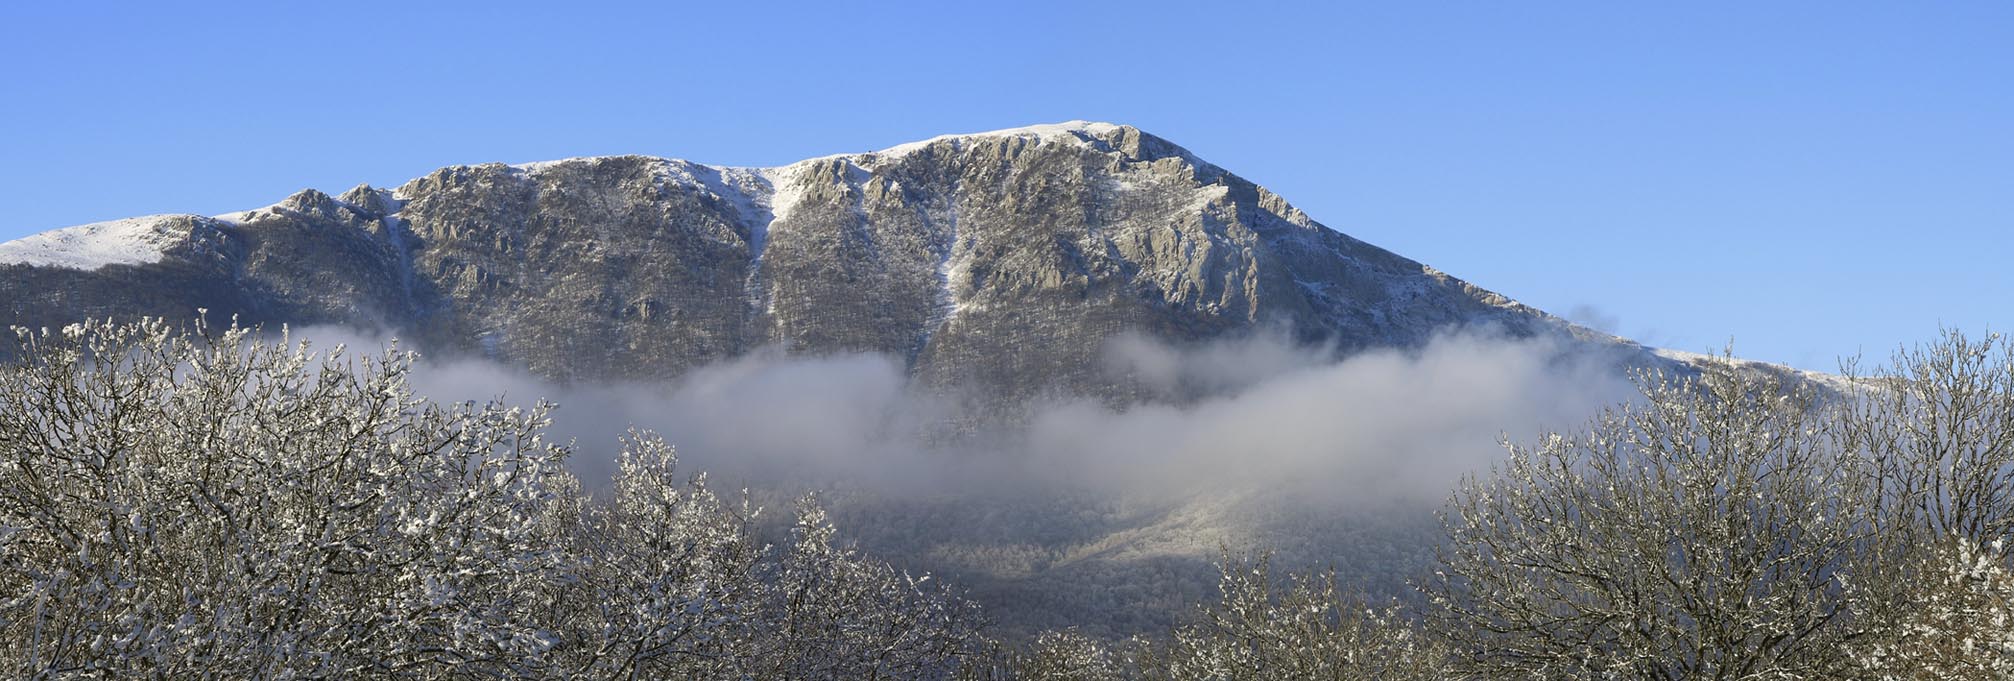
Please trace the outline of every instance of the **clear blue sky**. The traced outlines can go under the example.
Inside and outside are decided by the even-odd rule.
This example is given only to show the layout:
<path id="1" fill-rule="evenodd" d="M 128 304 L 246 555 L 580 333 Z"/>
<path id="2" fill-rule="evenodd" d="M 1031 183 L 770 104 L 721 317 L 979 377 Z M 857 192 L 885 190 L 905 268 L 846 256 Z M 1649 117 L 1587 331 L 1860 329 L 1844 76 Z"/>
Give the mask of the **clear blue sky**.
<path id="1" fill-rule="evenodd" d="M 1603 3 L 1006 4 L 490 3 L 466 3 L 5 3 L 0 27 L 0 240 L 71 224 L 154 212 L 216 213 L 265 205 L 305 186 L 338 191 L 361 181 L 390 186 L 448 164 L 639 152 L 720 164 L 765 165 L 933 136 L 1079 118 L 1136 124 L 1277 191 L 1328 225 L 1540 307 L 1656 344 L 1701 351 L 1734 339 L 1740 355 L 1829 370 L 1837 356 L 1929 339 L 1940 324 L 1972 330 L 2014 328 L 2014 3 Z"/>

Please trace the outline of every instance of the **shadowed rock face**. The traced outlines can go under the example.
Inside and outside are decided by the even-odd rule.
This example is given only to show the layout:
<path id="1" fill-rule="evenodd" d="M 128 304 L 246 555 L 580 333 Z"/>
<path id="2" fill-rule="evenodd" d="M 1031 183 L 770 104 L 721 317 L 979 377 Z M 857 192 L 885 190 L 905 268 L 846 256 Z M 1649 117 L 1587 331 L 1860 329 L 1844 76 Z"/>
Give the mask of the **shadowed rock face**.
<path id="1" fill-rule="evenodd" d="M 344 324 L 399 333 L 434 355 L 482 354 L 561 380 L 672 378 L 692 367 L 774 344 L 802 354 L 871 351 L 902 357 L 925 384 L 968 386 L 1013 399 L 1056 390 L 1126 401 L 1140 390 L 1094 369 L 1106 338 L 1130 329 L 1180 342 L 1273 327 L 1344 350 L 1418 343 L 1448 324 L 1493 325 L 1517 336 L 1572 328 L 1548 316 L 1322 226 L 1268 191 L 1132 127 L 1080 122 L 929 140 L 875 153 L 828 157 L 767 169 L 721 168 L 668 159 L 632 156 L 444 168 L 390 191 L 361 186 L 336 198 L 308 189 L 270 207 L 213 218 L 180 215 L 147 218 L 162 252 L 151 261 L 85 265 L 25 254 L 42 235 L 0 246 L 0 323 L 50 327 L 93 316 L 238 317 L 252 323 Z"/>

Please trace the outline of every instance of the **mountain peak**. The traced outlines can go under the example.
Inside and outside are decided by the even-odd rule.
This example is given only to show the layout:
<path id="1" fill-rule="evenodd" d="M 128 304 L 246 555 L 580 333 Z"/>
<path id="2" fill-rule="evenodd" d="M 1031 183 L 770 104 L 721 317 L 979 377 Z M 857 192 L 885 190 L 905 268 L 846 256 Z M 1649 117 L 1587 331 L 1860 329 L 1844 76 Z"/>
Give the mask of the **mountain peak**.
<path id="1" fill-rule="evenodd" d="M 276 207 L 299 212 L 313 214 L 319 216 L 332 212 L 337 206 L 334 199 L 323 192 L 312 188 L 308 188 L 299 191 L 278 203 Z"/>
<path id="2" fill-rule="evenodd" d="M 390 214 L 396 210 L 398 204 L 392 197 L 390 191 L 376 188 L 367 183 L 360 183 L 337 198 L 339 202 L 352 206 L 370 215 L 379 216 Z"/>

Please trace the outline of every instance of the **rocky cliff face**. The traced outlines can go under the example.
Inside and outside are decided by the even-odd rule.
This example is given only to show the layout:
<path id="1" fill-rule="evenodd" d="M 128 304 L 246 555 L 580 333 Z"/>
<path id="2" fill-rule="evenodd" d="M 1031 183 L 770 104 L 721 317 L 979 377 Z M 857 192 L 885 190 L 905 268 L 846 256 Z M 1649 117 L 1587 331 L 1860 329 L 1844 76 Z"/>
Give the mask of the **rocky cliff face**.
<path id="1" fill-rule="evenodd" d="M 927 385 L 972 385 L 1013 398 L 1055 390 L 1126 400 L 1138 388 L 1087 368 L 1112 335 L 1131 329 L 1182 342 L 1270 327 L 1342 349 L 1414 344 L 1448 324 L 1490 324 L 1519 335 L 1573 329 L 1552 317 L 1322 226 L 1272 193 L 1131 126 L 1075 122 L 928 140 L 873 153 L 817 158 L 777 168 L 723 168 L 663 158 L 628 156 L 446 167 L 390 191 L 362 185 L 336 197 L 308 189 L 269 207 L 216 217 L 156 216 L 48 232 L 0 246 L 0 324 L 52 327 L 88 316 L 239 316 L 245 322 L 354 325 L 400 333 L 431 353 L 487 355 L 559 380 L 662 378 L 768 344 L 807 354 L 873 350 L 902 358 Z"/>

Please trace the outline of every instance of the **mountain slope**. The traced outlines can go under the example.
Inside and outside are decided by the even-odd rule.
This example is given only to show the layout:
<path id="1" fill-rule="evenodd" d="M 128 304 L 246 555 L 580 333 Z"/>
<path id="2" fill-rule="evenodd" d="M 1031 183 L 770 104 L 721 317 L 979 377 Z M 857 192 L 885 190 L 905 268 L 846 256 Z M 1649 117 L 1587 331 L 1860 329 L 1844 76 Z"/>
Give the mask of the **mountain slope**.
<path id="1" fill-rule="evenodd" d="M 1493 325 L 1515 335 L 1580 331 L 1546 315 L 1320 225 L 1281 198 L 1160 138 L 1120 124 L 1073 122 L 927 140 L 872 153 L 830 156 L 773 168 L 725 168 L 663 158 L 626 156 L 446 167 L 389 191 L 362 185 L 336 197 L 308 189 L 266 208 L 219 216 L 160 216 L 59 230 L 0 246 L 0 323 L 53 326 L 87 316 L 237 314 L 246 322 L 334 323 L 396 331 L 435 355 L 475 354 L 502 360 L 557 379 L 660 378 L 770 344 L 809 354 L 868 351 L 902 357 L 929 384 L 977 386 L 1013 398 L 1054 390 L 1126 400 L 1138 387 L 1088 370 L 1106 339 L 1131 329 L 1182 342 L 1272 327 L 1344 350 L 1418 343 L 1447 325 Z"/>

